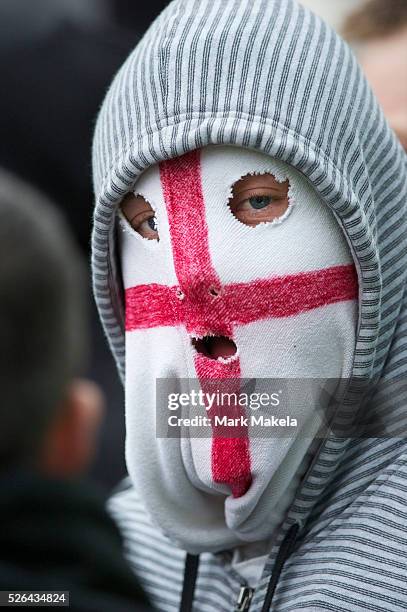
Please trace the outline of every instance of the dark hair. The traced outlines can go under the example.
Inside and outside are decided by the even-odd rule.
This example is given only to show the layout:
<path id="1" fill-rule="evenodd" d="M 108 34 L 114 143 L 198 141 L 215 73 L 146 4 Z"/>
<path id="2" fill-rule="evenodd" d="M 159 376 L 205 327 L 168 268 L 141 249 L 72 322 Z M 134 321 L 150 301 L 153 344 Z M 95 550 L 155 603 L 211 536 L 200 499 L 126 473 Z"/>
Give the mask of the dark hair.
<path id="1" fill-rule="evenodd" d="M 46 430 L 54 416 L 68 382 L 82 367 L 86 349 L 84 305 L 87 301 L 83 264 L 62 217 L 39 193 L 0 170 L 0 468 L 31 461 L 35 458 Z"/>
<path id="2" fill-rule="evenodd" d="M 355 11 L 351 13 L 345 21 L 342 31 L 343 37 L 352 42 L 361 42 L 378 38 L 383 38 L 394 33 L 399 31 L 407 26 L 407 0 L 369 0 Z"/>

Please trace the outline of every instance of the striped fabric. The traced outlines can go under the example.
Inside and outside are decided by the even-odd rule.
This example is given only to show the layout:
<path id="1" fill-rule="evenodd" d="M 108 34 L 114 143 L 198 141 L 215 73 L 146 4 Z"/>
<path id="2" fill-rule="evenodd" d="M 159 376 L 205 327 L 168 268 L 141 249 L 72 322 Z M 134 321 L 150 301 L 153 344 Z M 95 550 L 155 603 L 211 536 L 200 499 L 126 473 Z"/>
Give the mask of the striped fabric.
<path id="1" fill-rule="evenodd" d="M 407 369 L 407 319 L 405 287 L 407 270 L 406 241 L 407 168 L 405 154 L 388 126 L 349 48 L 321 20 L 292 0 L 175 0 L 155 21 L 117 75 L 105 99 L 97 122 L 93 153 L 94 181 L 96 200 L 92 246 L 94 290 L 101 318 L 120 372 L 124 378 L 124 321 L 122 292 L 115 251 L 115 209 L 125 193 L 131 191 L 139 174 L 150 165 L 209 144 L 234 144 L 260 150 L 292 165 L 306 176 L 336 216 L 352 248 L 359 279 L 359 322 L 353 374 L 376 384 L 404 376 Z M 275 566 L 279 545 L 291 524 L 298 523 L 301 528 L 293 551 L 284 566 L 269 610 L 279 611 L 316 610 L 365 610 L 383 612 L 407 609 L 407 455 L 404 437 L 340 438 L 332 434 L 323 443 L 299 490 L 283 524 L 250 608 L 254 612 L 262 610 L 266 586 Z M 111 501 L 111 509 L 126 537 L 128 557 L 159 610 L 178 610 L 182 578 L 184 553 L 178 550 L 148 520 L 137 494 L 131 487 L 119 492 Z M 241 580 L 223 565 L 219 556 L 202 555 L 195 600 L 196 611 L 233 611 Z M 380 410 L 378 395 L 364 408 L 391 420 L 394 411 L 405 417 L 404 403 Z M 351 385 L 347 400 L 349 414 L 354 410 L 359 387 Z"/>

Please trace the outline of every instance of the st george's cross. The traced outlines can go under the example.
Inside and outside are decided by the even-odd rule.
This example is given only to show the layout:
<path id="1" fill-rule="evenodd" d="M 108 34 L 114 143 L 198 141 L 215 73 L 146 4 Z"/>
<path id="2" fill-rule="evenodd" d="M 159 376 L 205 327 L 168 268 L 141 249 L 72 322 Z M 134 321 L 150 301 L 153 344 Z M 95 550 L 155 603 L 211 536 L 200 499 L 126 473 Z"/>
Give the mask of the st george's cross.
<path id="1" fill-rule="evenodd" d="M 198 150 L 160 163 L 160 178 L 167 212 L 177 285 L 169 286 L 155 283 L 138 285 L 125 289 L 126 311 L 125 326 L 126 332 L 163 326 L 184 326 L 191 339 L 209 336 L 220 336 L 233 340 L 236 327 L 263 319 L 288 317 L 335 303 L 356 299 L 359 290 L 354 264 L 336 266 L 313 271 L 229 284 L 222 283 L 211 261 L 201 175 L 200 154 Z M 214 482 L 228 484 L 234 497 L 241 497 L 248 489 L 252 481 L 248 428 L 242 425 L 237 437 L 226 437 L 212 419 L 211 471 Z M 194 366 L 203 392 L 210 381 L 230 380 L 233 387 L 227 392 L 238 392 L 241 376 L 240 359 L 216 360 L 196 351 L 194 358 Z M 207 415 L 213 418 L 219 407 L 213 406 Z M 240 414 L 244 414 L 244 409 L 239 407 Z"/>

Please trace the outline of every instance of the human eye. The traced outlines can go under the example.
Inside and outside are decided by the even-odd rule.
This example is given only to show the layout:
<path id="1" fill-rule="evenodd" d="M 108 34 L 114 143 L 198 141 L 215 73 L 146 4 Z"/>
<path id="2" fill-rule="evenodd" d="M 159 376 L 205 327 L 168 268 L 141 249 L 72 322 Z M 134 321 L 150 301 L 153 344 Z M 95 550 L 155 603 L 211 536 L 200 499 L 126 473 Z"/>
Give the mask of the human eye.
<path id="1" fill-rule="evenodd" d="M 236 218 L 245 225 L 251 226 L 255 226 L 261 223 L 271 222 L 283 216 L 287 210 L 289 205 L 288 196 L 288 180 L 284 183 L 278 183 L 272 175 L 248 175 L 235 184 L 233 190 L 233 196 L 229 203 L 231 211 Z"/>
<path id="2" fill-rule="evenodd" d="M 155 213 L 150 204 L 143 196 L 140 195 L 128 194 L 120 205 L 120 209 L 126 221 L 132 229 L 142 237 L 149 240 L 159 240 L 158 227 Z"/>
<path id="3" fill-rule="evenodd" d="M 253 211 L 263 210 L 272 204 L 274 204 L 276 200 L 272 195 L 268 194 L 255 194 L 247 197 L 236 205 L 236 210 L 240 210 Z"/>

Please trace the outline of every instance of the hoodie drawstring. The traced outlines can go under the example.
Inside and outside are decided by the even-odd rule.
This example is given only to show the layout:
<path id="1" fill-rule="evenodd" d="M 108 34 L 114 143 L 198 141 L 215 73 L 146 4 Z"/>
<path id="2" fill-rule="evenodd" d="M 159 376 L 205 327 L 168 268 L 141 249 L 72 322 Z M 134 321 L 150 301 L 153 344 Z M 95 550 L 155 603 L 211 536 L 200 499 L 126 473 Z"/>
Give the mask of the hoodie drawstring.
<path id="1" fill-rule="evenodd" d="M 275 566 L 270 579 L 261 612 L 269 612 L 272 601 L 282 569 L 287 559 L 290 555 L 296 540 L 300 525 L 296 523 L 289 528 L 281 545 L 276 559 Z M 182 594 L 179 612 L 192 612 L 192 608 L 195 588 L 199 564 L 199 555 L 192 555 L 188 553 L 186 556 Z"/>
<path id="2" fill-rule="evenodd" d="M 262 612 L 269 612 L 272 601 L 280 575 L 286 560 L 290 555 L 294 546 L 300 525 L 296 523 L 289 528 L 281 545 L 276 559 L 275 566 L 271 575 L 266 594 L 261 611 Z"/>
<path id="3" fill-rule="evenodd" d="M 192 607 L 199 564 L 199 555 L 194 555 L 187 553 L 185 562 L 183 586 L 181 601 L 179 612 L 192 612 Z"/>

